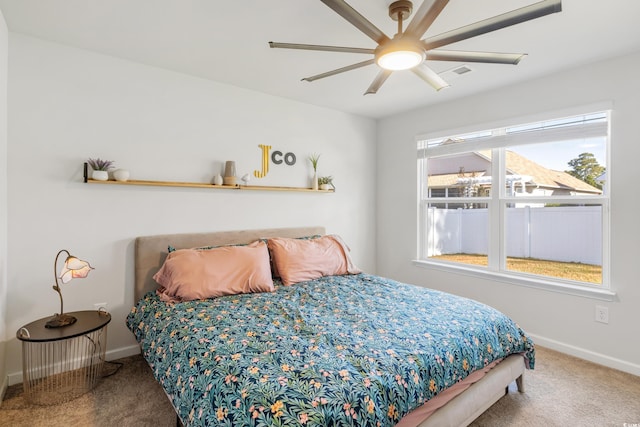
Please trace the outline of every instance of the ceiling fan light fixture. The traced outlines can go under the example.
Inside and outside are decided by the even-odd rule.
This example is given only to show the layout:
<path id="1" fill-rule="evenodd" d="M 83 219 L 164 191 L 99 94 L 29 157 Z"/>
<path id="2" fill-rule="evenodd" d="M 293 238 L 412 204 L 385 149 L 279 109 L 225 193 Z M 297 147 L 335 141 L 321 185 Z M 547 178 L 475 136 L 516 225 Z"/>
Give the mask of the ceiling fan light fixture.
<path id="1" fill-rule="evenodd" d="M 419 41 L 410 39 L 403 39 L 397 35 L 393 39 L 377 48 L 375 52 L 376 63 L 382 68 L 386 70 L 395 71 L 411 69 L 424 61 L 426 57 L 426 53 Z"/>
<path id="2" fill-rule="evenodd" d="M 420 64 L 425 58 L 424 51 L 417 49 L 405 49 L 399 50 L 390 50 L 386 52 L 381 52 L 376 61 L 381 68 L 394 71 L 410 69 Z"/>

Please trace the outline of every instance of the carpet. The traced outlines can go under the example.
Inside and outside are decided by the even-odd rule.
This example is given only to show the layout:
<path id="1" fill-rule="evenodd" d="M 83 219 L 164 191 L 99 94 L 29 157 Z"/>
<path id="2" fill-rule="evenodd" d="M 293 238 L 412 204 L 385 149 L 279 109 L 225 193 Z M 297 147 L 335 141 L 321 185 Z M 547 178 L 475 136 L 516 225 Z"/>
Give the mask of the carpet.
<path id="1" fill-rule="evenodd" d="M 536 369 L 525 373 L 525 393 L 519 393 L 513 383 L 509 388 L 509 393 L 471 424 L 472 427 L 558 427 L 563 426 L 596 427 L 640 427 L 640 377 L 601 366 L 538 346 L 537 350 Z M 23 398 L 21 385 L 10 386 L 0 407 L 0 425 L 21 427 L 46 426 L 115 426 L 122 427 L 135 426 L 174 427 L 176 422 L 175 413 L 161 387 L 154 379 L 150 369 L 142 357 L 138 355 L 118 360 L 124 364 L 116 374 L 102 379 L 94 390 L 74 400 L 62 404 L 50 406 L 37 406 L 28 404 Z M 113 365 L 108 365 L 107 369 L 115 369 Z"/>

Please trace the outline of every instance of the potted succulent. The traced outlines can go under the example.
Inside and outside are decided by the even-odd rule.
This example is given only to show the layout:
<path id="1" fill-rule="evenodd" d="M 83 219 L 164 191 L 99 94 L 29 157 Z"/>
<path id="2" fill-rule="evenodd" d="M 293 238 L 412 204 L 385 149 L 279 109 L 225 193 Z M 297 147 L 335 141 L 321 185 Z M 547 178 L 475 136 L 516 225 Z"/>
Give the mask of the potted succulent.
<path id="1" fill-rule="evenodd" d="M 320 154 L 313 153 L 309 158 L 308 158 L 312 165 L 314 172 L 312 180 L 312 187 L 310 187 L 314 190 L 318 190 L 318 185 L 317 168 L 320 155 Z"/>
<path id="2" fill-rule="evenodd" d="M 94 159 L 90 158 L 87 162 L 93 170 L 92 175 L 92 179 L 97 180 L 104 181 L 108 180 L 108 171 L 113 168 L 114 161 L 106 160 L 98 159 L 100 158 Z"/>
<path id="3" fill-rule="evenodd" d="M 331 176 L 325 176 L 318 178 L 318 180 L 319 190 L 327 190 L 331 189 L 335 190 L 335 186 L 333 184 L 333 177 Z"/>

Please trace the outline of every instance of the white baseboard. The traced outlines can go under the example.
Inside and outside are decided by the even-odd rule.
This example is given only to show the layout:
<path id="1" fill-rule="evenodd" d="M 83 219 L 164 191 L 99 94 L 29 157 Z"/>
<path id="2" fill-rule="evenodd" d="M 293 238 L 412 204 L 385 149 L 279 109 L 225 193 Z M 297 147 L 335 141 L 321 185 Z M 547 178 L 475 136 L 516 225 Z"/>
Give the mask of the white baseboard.
<path id="1" fill-rule="evenodd" d="M 10 386 L 23 383 L 23 376 L 22 371 L 18 371 L 18 372 L 11 373 L 7 375 L 7 378 L 8 384 Z"/>
<path id="2" fill-rule="evenodd" d="M 139 345 L 134 345 L 132 346 L 124 347 L 110 350 L 106 351 L 105 358 L 108 361 L 114 360 L 135 355 L 140 354 L 140 349 Z M 23 382 L 23 371 L 18 371 L 13 373 L 8 374 L 4 385 L 4 389 L 0 390 L 3 396 L 7 386 L 19 384 Z"/>
<path id="3" fill-rule="evenodd" d="M 2 384 L 0 384 L 0 407 L 2 404 L 3 399 L 4 401 L 5 394 L 9 384 L 8 383 L 8 376 L 4 376 L 6 377 L 2 378 Z"/>
<path id="4" fill-rule="evenodd" d="M 615 358 L 589 350 L 574 346 L 533 334 L 528 333 L 535 343 L 547 348 L 595 363 L 635 375 L 640 377 L 640 365 L 623 360 Z"/>
<path id="5" fill-rule="evenodd" d="M 118 349 L 108 350 L 105 357 L 107 361 L 110 361 L 139 354 L 140 354 L 141 350 L 139 345 L 131 345 L 133 346 L 123 347 Z"/>

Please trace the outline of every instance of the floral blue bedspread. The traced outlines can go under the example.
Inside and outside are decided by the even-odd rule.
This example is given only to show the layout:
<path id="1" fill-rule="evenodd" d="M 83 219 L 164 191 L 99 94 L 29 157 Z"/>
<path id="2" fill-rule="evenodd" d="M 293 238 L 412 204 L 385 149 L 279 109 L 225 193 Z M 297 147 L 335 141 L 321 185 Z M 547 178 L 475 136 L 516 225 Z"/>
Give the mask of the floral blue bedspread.
<path id="1" fill-rule="evenodd" d="M 151 291 L 128 314 L 127 324 L 136 337 L 157 380 L 161 383 L 184 424 L 192 426 L 393 426 L 407 413 L 475 370 L 513 353 L 524 353 L 530 369 L 534 367 L 534 344 L 511 319 L 493 308 L 468 299 L 371 275 L 361 274 L 352 276 L 332 276 L 287 287 L 276 285 L 276 292 L 240 295 L 172 304 L 164 303 Z"/>

